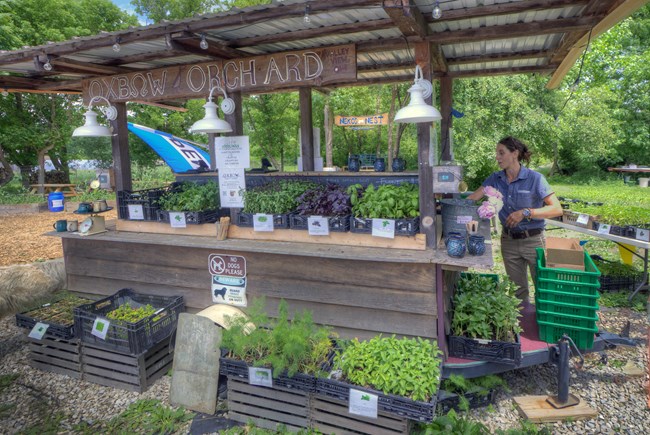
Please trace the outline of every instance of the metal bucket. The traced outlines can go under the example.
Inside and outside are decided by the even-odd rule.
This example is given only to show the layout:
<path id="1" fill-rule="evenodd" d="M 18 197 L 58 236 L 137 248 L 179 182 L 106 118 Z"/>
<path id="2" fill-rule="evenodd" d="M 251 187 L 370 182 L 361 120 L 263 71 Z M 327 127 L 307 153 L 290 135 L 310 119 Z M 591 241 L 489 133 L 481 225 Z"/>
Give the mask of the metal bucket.
<path id="1" fill-rule="evenodd" d="M 475 201 L 464 199 L 441 199 L 441 205 L 442 225 L 443 237 L 446 237 L 449 232 L 460 232 L 462 235 L 467 233 L 466 223 L 472 220 L 479 222 L 478 233 L 488 239 L 490 236 L 490 221 L 486 219 L 480 219 L 477 212 L 478 208 Z"/>

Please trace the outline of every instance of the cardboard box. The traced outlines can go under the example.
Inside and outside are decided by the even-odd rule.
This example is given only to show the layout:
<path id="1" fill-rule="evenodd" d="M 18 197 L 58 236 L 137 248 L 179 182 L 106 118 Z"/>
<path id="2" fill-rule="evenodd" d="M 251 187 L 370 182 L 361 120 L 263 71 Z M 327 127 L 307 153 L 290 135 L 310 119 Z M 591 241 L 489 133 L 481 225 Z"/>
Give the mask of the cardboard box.
<path id="1" fill-rule="evenodd" d="M 546 237 L 546 267 L 553 268 L 564 268 L 585 271 L 584 258 L 584 250 L 577 239 Z"/>

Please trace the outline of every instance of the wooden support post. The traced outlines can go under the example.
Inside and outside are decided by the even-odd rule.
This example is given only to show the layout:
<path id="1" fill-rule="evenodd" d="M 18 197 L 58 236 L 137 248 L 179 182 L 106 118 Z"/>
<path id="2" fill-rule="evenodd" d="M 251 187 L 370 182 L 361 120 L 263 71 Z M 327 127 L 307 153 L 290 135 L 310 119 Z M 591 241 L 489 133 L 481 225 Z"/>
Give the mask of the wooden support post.
<path id="1" fill-rule="evenodd" d="M 431 123 L 417 123 L 418 145 L 418 162 L 419 184 L 419 193 L 421 228 L 421 233 L 426 234 L 426 244 L 428 249 L 435 249 L 437 245 L 437 241 L 435 225 L 436 219 L 435 203 L 433 193 L 433 178 L 432 169 L 429 162 L 431 131 Z M 431 68 L 431 57 L 429 47 L 427 42 L 414 44 L 416 62 L 422 69 L 424 79 L 430 81 L 432 77 Z M 426 101 L 430 105 L 432 101 L 430 96 Z"/>
<path id="2" fill-rule="evenodd" d="M 312 116 L 312 97 L 311 88 L 300 88 L 299 92 L 300 104 L 300 125 L 301 137 L 302 165 L 303 171 L 314 171 L 313 137 Z"/>
<path id="3" fill-rule="evenodd" d="M 440 78 L 440 111 L 442 116 L 441 125 L 441 160 L 446 161 L 451 161 L 453 157 L 451 153 L 451 141 L 450 134 L 452 127 L 452 116 L 451 112 L 452 106 L 453 79 L 447 75 Z"/>
<path id="4" fill-rule="evenodd" d="M 122 102 L 113 104 L 117 111 L 117 117 L 115 121 L 111 121 L 111 125 L 115 134 L 111 138 L 116 191 L 127 190 L 132 190 L 132 180 L 128 142 L 128 133 L 127 118 L 126 103 Z"/>
<path id="5" fill-rule="evenodd" d="M 224 134 L 227 136 L 239 136 L 243 135 L 243 117 L 242 96 L 241 92 L 232 92 L 228 94 L 230 98 L 234 100 L 235 106 L 235 110 L 232 114 L 224 116 L 226 121 L 230 124 L 233 130 L 231 133 Z"/>

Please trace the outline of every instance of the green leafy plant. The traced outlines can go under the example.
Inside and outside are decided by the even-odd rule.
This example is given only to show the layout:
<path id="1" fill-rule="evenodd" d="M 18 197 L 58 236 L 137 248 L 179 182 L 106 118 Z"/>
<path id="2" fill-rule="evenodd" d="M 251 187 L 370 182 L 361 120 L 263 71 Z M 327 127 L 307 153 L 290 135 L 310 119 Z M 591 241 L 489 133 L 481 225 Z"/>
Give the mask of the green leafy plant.
<path id="1" fill-rule="evenodd" d="M 352 205 L 352 212 L 355 217 L 396 219 L 413 218 L 419 216 L 419 191 L 417 185 L 410 183 L 403 183 L 399 186 L 391 185 L 382 185 L 376 188 L 372 185 L 368 185 L 365 189 L 359 184 L 355 184 L 348 187 L 347 192 L 350 196 L 350 200 Z"/>
<path id="2" fill-rule="evenodd" d="M 437 393 L 440 374 L 441 351 L 437 348 L 437 343 L 420 338 L 402 338 L 377 336 L 370 340 L 361 342 L 355 338 L 347 344 L 342 352 L 337 354 L 335 366 L 341 369 L 344 379 L 353 384 L 378 390 L 388 394 L 393 394 L 403 396 L 420 401 L 428 401 Z"/>
<path id="3" fill-rule="evenodd" d="M 640 275 L 641 272 L 635 267 L 618 261 L 606 261 L 602 260 L 594 259 L 594 263 L 603 276 L 615 277 L 619 277 L 634 278 Z"/>
<path id="4" fill-rule="evenodd" d="M 158 400 L 152 399 L 143 399 L 132 403 L 124 412 L 107 422 L 101 422 L 86 428 L 87 430 L 94 429 L 96 433 L 140 433 L 171 434 L 176 432 L 187 422 L 193 419 L 194 413 L 187 411 L 183 408 L 172 408 L 166 406 Z M 82 430 L 85 428 L 76 428 Z"/>
<path id="5" fill-rule="evenodd" d="M 223 331 L 222 346 L 229 351 L 229 357 L 244 361 L 249 365 L 272 367 L 276 377 L 286 371 L 288 376 L 292 376 L 299 372 L 316 376 L 321 375 L 332 348 L 332 333 L 330 328 L 318 326 L 313 322 L 311 313 L 307 311 L 296 313 L 290 322 L 288 305 L 285 300 L 281 300 L 278 310 L 278 317 L 270 320 L 263 310 L 264 302 L 263 297 L 255 300 L 247 318 L 237 317 L 227 319 L 228 329 Z"/>
<path id="6" fill-rule="evenodd" d="M 108 319 L 121 321 L 129 323 L 136 323 L 141 320 L 153 315 L 157 310 L 149 304 L 138 307 L 132 307 L 130 303 L 126 303 L 111 311 L 107 315 Z"/>
<path id="7" fill-rule="evenodd" d="M 643 312 L 646 310 L 647 297 L 641 294 L 637 294 L 631 301 L 628 300 L 629 294 L 628 292 L 602 292 L 599 302 L 600 305 L 606 307 L 617 308 L 624 307 L 633 309 L 634 311 Z"/>
<path id="8" fill-rule="evenodd" d="M 218 185 L 212 181 L 204 184 L 200 184 L 185 182 L 173 188 L 159 199 L 158 203 L 162 210 L 184 212 L 197 212 L 215 210 L 220 208 Z"/>
<path id="9" fill-rule="evenodd" d="M 522 330 L 518 322 L 520 315 L 519 301 L 515 294 L 516 285 L 506 278 L 497 283 L 491 278 L 477 275 L 473 275 L 459 280 L 454 300 L 454 311 L 451 325 L 452 335 L 463 336 L 478 339 L 505 341 L 514 342 L 514 334 L 520 333 Z"/>
<path id="10" fill-rule="evenodd" d="M 297 199 L 307 191 L 318 186 L 314 183 L 301 181 L 283 180 L 273 182 L 260 186 L 249 189 L 243 192 L 244 204 L 243 212 L 250 213 L 284 214 L 293 211 L 298 207 L 298 203 Z"/>
<path id="11" fill-rule="evenodd" d="M 487 435 L 491 433 L 489 429 L 482 423 L 473 421 L 469 419 L 458 416 L 454 410 L 450 410 L 446 415 L 437 417 L 430 423 L 426 424 L 419 424 L 413 433 L 420 435 L 445 435 L 452 434 L 475 435 Z"/>
<path id="12" fill-rule="evenodd" d="M 576 204 L 571 204 L 571 210 L 580 213 L 598 216 L 598 221 L 607 224 L 621 226 L 632 225 L 630 226 L 642 225 L 650 223 L 650 208 L 642 207 L 630 204 L 624 206 L 617 204 L 606 203 L 601 206 L 597 206 L 578 203 Z"/>

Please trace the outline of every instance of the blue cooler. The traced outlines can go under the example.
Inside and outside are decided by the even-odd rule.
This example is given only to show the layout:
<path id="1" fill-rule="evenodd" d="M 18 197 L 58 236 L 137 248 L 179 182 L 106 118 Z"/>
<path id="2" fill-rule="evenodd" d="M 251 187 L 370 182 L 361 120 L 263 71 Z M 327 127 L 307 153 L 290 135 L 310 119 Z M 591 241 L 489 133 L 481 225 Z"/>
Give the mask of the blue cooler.
<path id="1" fill-rule="evenodd" d="M 53 192 L 48 195 L 48 205 L 49 211 L 54 212 L 60 212 L 64 211 L 64 194 L 61 192 Z"/>

